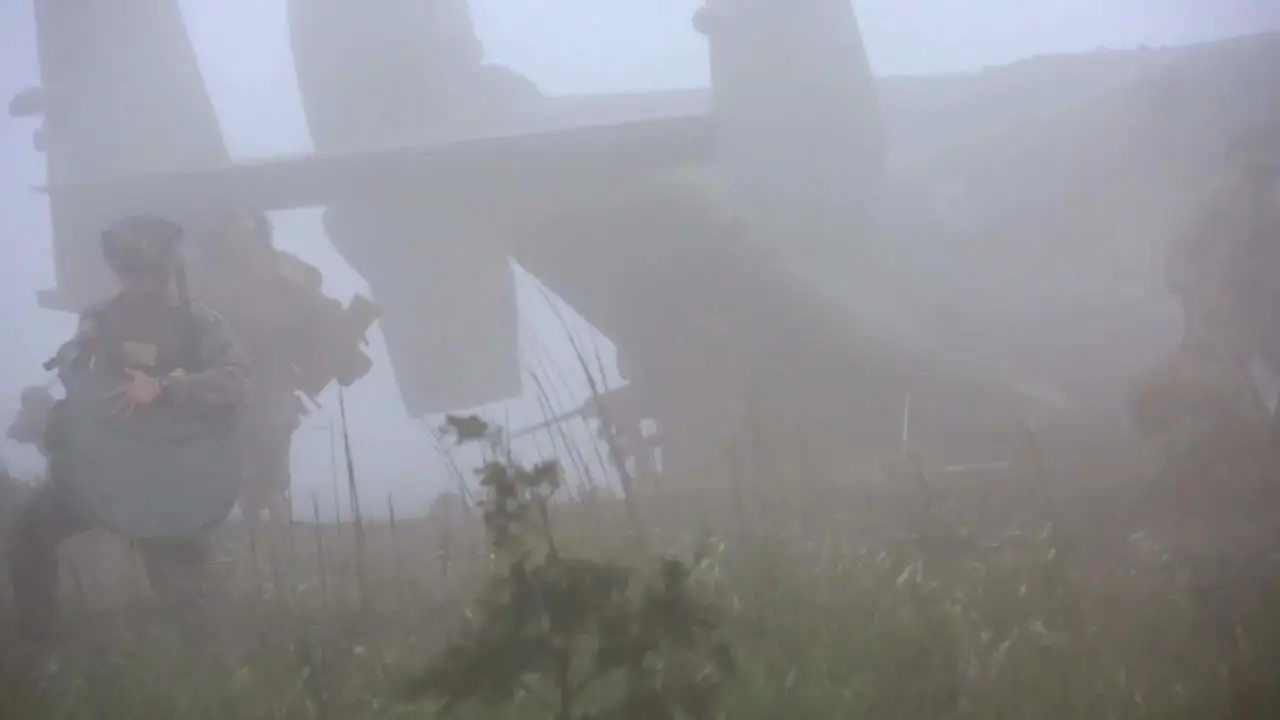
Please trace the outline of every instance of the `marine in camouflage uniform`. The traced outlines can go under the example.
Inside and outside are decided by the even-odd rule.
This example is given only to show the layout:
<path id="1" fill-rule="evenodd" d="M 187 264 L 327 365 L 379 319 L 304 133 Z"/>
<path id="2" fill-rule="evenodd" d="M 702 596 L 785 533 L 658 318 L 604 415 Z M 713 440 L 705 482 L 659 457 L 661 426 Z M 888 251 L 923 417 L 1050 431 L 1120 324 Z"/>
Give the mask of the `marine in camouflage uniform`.
<path id="1" fill-rule="evenodd" d="M 359 348 L 368 324 L 358 327 L 345 322 L 349 314 L 337 301 L 323 295 L 321 272 L 301 259 L 272 247 L 272 228 L 264 213 L 235 209 L 216 218 L 211 235 L 204 243 L 192 276 L 196 294 L 223 315 L 242 344 L 254 369 L 248 400 L 240 416 L 246 480 L 240 508 L 248 520 L 257 522 L 264 511 L 273 522 L 287 521 L 291 513 L 289 501 L 291 441 L 306 410 L 302 396 L 315 396 L 333 378 L 347 385 L 367 373 L 370 364 Z M 325 363 L 337 354 L 337 370 L 329 371 Z"/>
<path id="2" fill-rule="evenodd" d="M 104 258 L 121 281 L 121 290 L 114 298 L 82 314 L 76 335 L 48 365 L 63 368 L 78 362 L 102 363 L 109 373 L 120 376 L 122 387 L 108 395 L 116 402 L 114 410 L 124 416 L 155 403 L 171 403 L 185 411 L 225 410 L 239 405 L 244 397 L 249 365 L 221 318 L 209 309 L 184 302 L 176 286 L 181 227 L 158 217 L 134 216 L 117 223 L 102 236 Z M 62 541 L 92 528 L 92 521 L 77 512 L 67 494 L 63 458 L 66 450 L 59 424 L 59 407 L 54 408 L 44 442 L 50 463 L 48 480 L 38 488 L 15 522 L 9 548 L 14 598 L 23 639 L 36 650 L 49 648 L 56 627 L 57 549 Z M 205 569 L 210 555 L 206 536 L 178 540 L 137 543 L 150 583 L 184 632 L 206 632 Z M 194 365 L 183 367 L 194 351 Z"/>
<path id="3" fill-rule="evenodd" d="M 1250 364 L 1261 362 L 1280 369 L 1280 353 L 1276 353 L 1273 311 L 1280 308 L 1280 293 L 1274 276 L 1280 265 L 1280 224 L 1272 196 L 1275 185 L 1272 175 L 1262 167 L 1249 167 L 1209 205 L 1189 230 L 1171 245 L 1168 255 L 1168 287 L 1183 305 L 1184 333 L 1177 355 L 1135 380 L 1134 409 L 1138 426 L 1152 433 L 1172 433 L 1177 425 L 1189 436 L 1225 424 L 1236 425 L 1236 438 L 1247 440 L 1255 455 L 1265 447 L 1265 436 L 1269 432 L 1270 412 L 1251 379 Z"/>
<path id="4" fill-rule="evenodd" d="M 1269 414 L 1250 377 L 1249 366 L 1257 352 L 1247 325 L 1240 280 L 1249 254 L 1248 249 L 1260 213 L 1258 178 L 1251 172 L 1222 190 L 1189 228 L 1170 245 L 1167 255 L 1167 286 L 1183 307 L 1184 329 L 1181 344 L 1173 355 L 1134 379 L 1130 410 L 1136 425 L 1148 435 L 1162 439 L 1166 447 L 1166 471 L 1180 480 L 1184 508 L 1204 517 L 1204 508 L 1192 499 L 1206 489 L 1221 497 L 1219 480 L 1229 483 L 1258 474 L 1258 461 L 1266 454 Z"/>
<path id="5" fill-rule="evenodd" d="M 1138 428 L 1165 440 L 1177 519 L 1173 549 L 1189 569 L 1206 628 L 1227 647 L 1234 647 L 1236 624 L 1249 615 L 1275 576 L 1272 556 L 1277 549 L 1278 491 L 1275 412 L 1268 406 L 1252 375 L 1258 365 L 1280 375 L 1280 197 L 1280 178 L 1272 167 L 1250 164 L 1215 200 L 1190 231 L 1170 248 L 1169 281 L 1184 310 L 1184 338 L 1175 356 L 1136 379 L 1130 401 Z"/>

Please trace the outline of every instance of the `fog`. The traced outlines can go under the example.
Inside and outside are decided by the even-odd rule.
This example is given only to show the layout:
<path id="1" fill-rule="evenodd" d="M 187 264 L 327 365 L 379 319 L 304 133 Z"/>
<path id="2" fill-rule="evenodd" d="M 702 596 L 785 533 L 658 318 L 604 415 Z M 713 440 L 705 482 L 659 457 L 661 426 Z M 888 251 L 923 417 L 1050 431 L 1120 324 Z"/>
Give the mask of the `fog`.
<path id="1" fill-rule="evenodd" d="M 873 0 L 856 4 L 873 71 L 879 76 L 967 72 L 1035 55 L 1192 43 L 1280 26 L 1280 9 L 1264 0 L 1191 1 L 1083 0 L 1028 3 L 998 0 L 982 3 Z M 699 0 L 655 0 L 623 4 L 566 0 L 553 5 L 522 0 L 473 0 L 471 6 L 488 61 L 521 71 L 550 95 L 705 87 L 709 80 L 705 39 L 693 31 L 690 20 Z M 181 5 L 228 147 L 237 160 L 306 151 L 311 147 L 290 57 L 284 0 L 187 0 Z M 6 118 L 0 126 L 0 215 L 5 244 L 5 281 L 0 287 L 0 328 L 7 343 L 0 359 L 0 414 L 12 416 L 21 387 L 45 380 L 38 365 L 72 329 L 72 317 L 35 308 L 35 292 L 53 284 L 47 205 L 31 188 L 43 183 L 43 158 L 31 147 L 32 122 Z M 379 334 L 371 337 L 376 370 L 347 393 L 354 456 L 366 493 L 377 499 L 393 493 L 405 513 L 421 512 L 437 492 L 452 486 L 421 422 L 406 418 Z M 581 403 L 590 395 L 559 316 L 567 312 L 572 333 L 600 351 L 608 386 L 619 383 L 611 345 L 568 308 L 557 307 L 534 278 L 521 272 L 518 283 L 522 349 L 546 355 L 538 361 L 559 368 L 567 386 L 556 391 L 563 410 Z M 367 288 L 327 242 L 316 210 L 276 214 L 277 245 L 317 265 L 324 273 L 327 292 L 342 299 Z M 0 5 L 0 98 L 37 83 L 33 21 L 27 2 Z M 296 497 L 318 492 L 326 514 L 330 472 L 329 426 L 337 419 L 333 393 L 324 396 L 325 411 L 307 419 L 295 442 L 293 464 Z M 524 396 L 484 411 L 493 419 L 519 428 L 543 418 L 536 389 L 526 383 Z M 3 450 L 12 470 L 28 478 L 41 470 L 34 451 L 8 443 Z"/>
<path id="2" fill-rule="evenodd" d="M 15 98 L 1 127 L 0 417 L 14 426 L 0 459 L 0 717 L 371 717 L 431 716 L 772 718 L 793 707 L 804 717 L 1264 717 L 1277 703 L 1276 463 L 1280 344 L 1274 331 L 1280 219 L 1280 4 L 1275 0 L 557 0 L 25 0 L 0 3 L 0 99 Z M 126 290 L 55 357 L 70 403 L 27 391 L 57 385 L 41 366 L 74 331 L 78 311 L 117 291 Z M 283 444 L 301 398 L 316 389 L 286 464 Z M 151 262 L 182 235 L 181 270 Z M 266 211 L 277 253 L 261 242 Z"/>

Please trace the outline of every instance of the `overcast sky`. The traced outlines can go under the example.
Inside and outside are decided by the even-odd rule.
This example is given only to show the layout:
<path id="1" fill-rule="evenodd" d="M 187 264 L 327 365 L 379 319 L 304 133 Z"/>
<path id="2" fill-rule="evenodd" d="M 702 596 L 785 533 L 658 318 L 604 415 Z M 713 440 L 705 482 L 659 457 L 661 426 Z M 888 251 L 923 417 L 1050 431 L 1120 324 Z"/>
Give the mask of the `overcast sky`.
<path id="1" fill-rule="evenodd" d="M 868 0 L 856 4 L 873 68 L 879 75 L 970 71 L 1037 54 L 1188 43 L 1280 27 L 1279 0 Z M 490 61 L 520 69 L 551 94 L 706 86 L 707 68 L 704 40 L 691 30 L 690 18 L 701 0 L 472 0 L 472 10 Z M 232 154 L 247 157 L 310 149 L 289 56 L 284 0 L 181 0 L 191 35 Z M 31 148 L 32 123 L 0 118 L 0 222 L 5 252 L 0 297 L 0 329 L 5 345 L 0 354 L 0 422 L 8 424 L 22 386 L 44 379 L 38 364 L 70 330 L 70 318 L 35 308 L 35 291 L 53 285 L 46 206 L 28 188 L 43 181 L 42 157 Z M 405 418 L 385 359 L 371 377 L 349 393 L 357 456 L 375 496 L 394 490 L 401 505 L 420 508 L 442 483 L 443 474 L 419 427 Z M 0 2 L 0 100 L 7 102 L 15 91 L 38 81 L 30 0 Z M 332 294 L 346 297 L 364 286 L 324 241 L 314 211 L 278 217 L 280 243 L 322 267 Z M 317 419 L 300 435 L 295 454 L 295 474 L 303 492 L 328 486 L 329 449 Z M 532 283 L 521 282 L 523 323 L 552 344 L 561 329 Z M 29 472 L 37 464 L 33 454 L 9 444 L 2 449 L 12 465 Z M 538 416 L 536 405 L 526 398 L 513 404 L 514 416 L 522 420 Z M 566 363 L 570 356 L 562 345 L 550 352 Z"/>

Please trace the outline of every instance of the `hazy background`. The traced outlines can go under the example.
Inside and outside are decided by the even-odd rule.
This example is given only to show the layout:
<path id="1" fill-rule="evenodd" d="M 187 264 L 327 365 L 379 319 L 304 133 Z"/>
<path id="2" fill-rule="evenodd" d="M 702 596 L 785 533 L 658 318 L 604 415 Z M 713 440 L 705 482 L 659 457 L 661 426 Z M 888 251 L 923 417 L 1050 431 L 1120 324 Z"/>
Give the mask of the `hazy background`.
<path id="1" fill-rule="evenodd" d="M 1191 43 L 1280 27 L 1280 2 L 1273 0 L 961 0 L 867 0 L 856 4 L 873 68 L 879 75 L 962 72 L 1038 54 Z M 697 87 L 707 85 L 705 42 L 691 28 L 690 17 L 703 0 L 556 0 L 472 0 L 472 10 L 490 62 L 515 67 L 552 94 Z M 289 55 L 284 0 L 182 0 L 181 5 L 231 153 L 241 159 L 310 149 Z M 53 284 L 47 207 L 30 189 L 44 180 L 43 157 L 31 148 L 32 122 L 0 118 L 0 230 L 5 254 L 0 295 L 0 422 L 7 424 L 16 408 L 19 388 L 44 379 L 38 365 L 71 330 L 72 318 L 35 308 L 35 292 Z M 347 394 L 355 456 L 373 508 L 391 491 L 404 512 L 421 511 L 436 492 L 451 486 L 423 424 L 405 417 L 379 338 L 374 338 L 375 372 Z M 322 268 L 330 294 L 345 298 L 366 288 L 329 246 L 313 210 L 276 215 L 278 243 Z M 38 81 L 31 2 L 10 0 L 0 3 L 0 101 Z M 521 275 L 522 347 L 576 377 L 574 360 L 560 323 L 534 280 Z M 329 497 L 330 452 L 325 413 L 308 420 L 294 445 L 295 486 L 301 499 L 318 489 L 322 499 Z M 531 388 L 525 397 L 489 411 L 492 418 L 518 427 L 542 416 Z M 14 471 L 28 476 L 40 470 L 35 452 L 8 443 L 2 449 Z M 566 405 L 585 399 L 585 382 L 558 391 Z M 593 332 L 574 316 L 573 331 L 584 339 Z M 336 417 L 336 402 L 329 396 L 326 414 Z M 607 363 L 611 364 L 611 348 L 600 338 Z"/>

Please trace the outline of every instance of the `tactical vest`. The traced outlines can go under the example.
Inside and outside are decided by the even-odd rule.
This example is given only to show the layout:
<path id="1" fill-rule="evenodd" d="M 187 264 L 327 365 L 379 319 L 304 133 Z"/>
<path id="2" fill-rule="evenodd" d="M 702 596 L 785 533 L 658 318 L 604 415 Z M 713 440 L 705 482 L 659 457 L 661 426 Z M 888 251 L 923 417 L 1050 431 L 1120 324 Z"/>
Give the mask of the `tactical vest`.
<path id="1" fill-rule="evenodd" d="M 192 412 L 161 399 L 126 418 L 116 416 L 107 394 L 128 380 L 124 367 L 135 366 L 156 377 L 180 368 L 192 373 L 202 370 L 198 365 L 200 323 L 208 320 L 179 307 L 154 319 L 160 323 L 133 323 L 121 314 L 126 310 L 112 304 L 86 317 L 95 324 L 83 354 L 60 372 L 67 396 L 58 413 L 60 486 L 71 505 L 86 518 L 126 537 L 147 540 L 182 538 L 200 533 L 224 520 L 240 494 L 242 472 L 234 411 Z"/>

